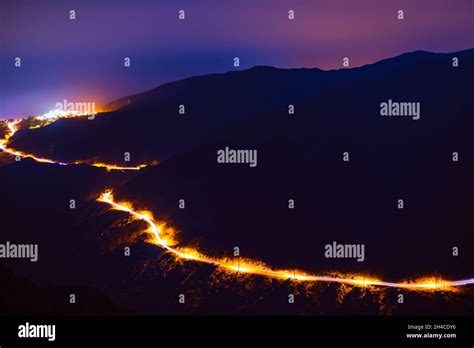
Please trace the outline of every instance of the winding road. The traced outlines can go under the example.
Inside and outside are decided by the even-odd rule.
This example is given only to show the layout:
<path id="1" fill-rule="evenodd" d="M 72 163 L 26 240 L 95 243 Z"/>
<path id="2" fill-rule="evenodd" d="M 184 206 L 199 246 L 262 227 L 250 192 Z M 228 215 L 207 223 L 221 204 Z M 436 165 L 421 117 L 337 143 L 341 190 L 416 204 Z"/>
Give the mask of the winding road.
<path id="1" fill-rule="evenodd" d="M 114 200 L 113 192 L 109 190 L 101 194 L 97 200 L 102 203 L 108 204 L 112 209 L 128 213 L 134 218 L 146 222 L 148 226 L 148 230 L 152 235 L 154 244 L 164 249 L 177 259 L 186 260 L 209 264 L 227 272 L 257 275 L 275 279 L 305 282 L 324 282 L 346 284 L 361 287 L 371 286 L 375 287 L 396 288 L 417 291 L 456 291 L 459 287 L 474 284 L 474 278 L 459 280 L 447 280 L 434 277 L 427 277 L 408 281 L 390 282 L 362 275 L 337 273 L 337 276 L 329 276 L 312 274 L 297 270 L 274 269 L 268 265 L 256 260 L 237 258 L 217 258 L 206 255 L 193 248 L 175 246 L 173 234 L 164 224 L 156 222 L 150 212 L 134 210 L 132 204 L 125 202 L 118 202 Z M 0 140 L 0 149 L 9 154 L 23 158 L 30 158 L 38 162 L 65 166 L 70 165 L 85 164 L 110 170 L 139 170 L 149 165 L 145 164 L 135 166 L 123 166 L 111 164 L 83 161 L 78 161 L 67 163 L 40 157 L 8 147 L 9 141 L 16 132 L 23 119 L 10 121 L 5 121 L 8 131 L 4 138 Z"/>

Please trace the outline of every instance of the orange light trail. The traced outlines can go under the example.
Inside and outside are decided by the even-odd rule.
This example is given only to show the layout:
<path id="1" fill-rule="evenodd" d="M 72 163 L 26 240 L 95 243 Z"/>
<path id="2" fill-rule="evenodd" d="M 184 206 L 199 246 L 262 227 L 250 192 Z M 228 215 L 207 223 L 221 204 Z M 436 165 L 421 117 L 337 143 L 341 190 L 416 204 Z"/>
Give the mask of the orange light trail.
<path id="1" fill-rule="evenodd" d="M 144 221 L 148 224 L 148 230 L 153 236 L 153 243 L 164 249 L 178 259 L 187 260 L 214 265 L 220 269 L 232 272 L 258 275 L 274 279 L 299 281 L 306 282 L 325 282 L 345 284 L 361 287 L 365 287 L 372 286 L 377 287 L 396 288 L 417 291 L 454 291 L 456 287 L 472 284 L 474 284 L 474 279 L 470 279 L 454 281 L 445 280 L 434 277 L 422 278 L 413 281 L 393 282 L 389 282 L 374 278 L 358 275 L 343 275 L 335 277 L 312 274 L 310 274 L 297 270 L 282 270 L 274 269 L 267 265 L 258 261 L 247 259 L 234 260 L 229 258 L 217 258 L 206 255 L 193 248 L 172 247 L 175 243 L 173 237 L 162 237 L 165 230 L 165 225 L 156 222 L 148 211 L 138 211 L 134 210 L 131 204 L 124 202 L 116 202 L 111 191 L 106 191 L 99 196 L 98 201 L 109 205 L 115 210 L 126 212 L 135 218 Z"/>
<path id="2" fill-rule="evenodd" d="M 165 225 L 155 222 L 150 212 L 142 211 L 137 211 L 128 203 L 119 203 L 115 202 L 111 191 L 106 191 L 99 197 L 97 201 L 109 204 L 113 209 L 126 212 L 139 220 L 145 221 L 148 225 L 148 231 L 152 235 L 154 244 L 161 247 L 178 259 L 210 264 L 220 269 L 230 272 L 258 275 L 270 278 L 284 280 L 291 280 L 303 282 L 326 282 L 344 284 L 362 287 L 372 286 L 424 291 L 455 291 L 457 287 L 474 284 L 474 278 L 454 281 L 445 280 L 435 277 L 420 278 L 412 281 L 394 282 L 383 281 L 376 278 L 360 275 L 350 275 L 338 274 L 338 276 L 328 276 L 305 273 L 299 270 L 291 270 L 275 269 L 259 261 L 248 259 L 215 258 L 204 254 L 193 248 L 185 247 L 173 247 L 176 243 L 172 235 L 166 233 Z M 145 164 L 129 167 L 112 164 L 98 163 L 83 161 L 77 161 L 70 163 L 66 163 L 46 158 L 37 157 L 31 154 L 16 150 L 8 147 L 9 140 L 18 131 L 18 126 L 24 119 L 5 122 L 9 132 L 5 135 L 4 139 L 0 139 L 0 149 L 7 153 L 24 158 L 30 158 L 38 162 L 62 165 L 83 164 L 104 168 L 108 170 L 139 170 L 149 165 Z M 47 117 L 45 124 L 29 128 L 37 128 L 53 122 L 60 118 L 66 118 L 87 115 L 71 114 L 61 114 L 54 117 Z M 43 120 L 39 116 L 37 119 Z"/>
<path id="3" fill-rule="evenodd" d="M 69 163 L 59 161 L 47 158 L 39 157 L 32 154 L 21 151 L 8 147 L 9 141 L 18 129 L 18 125 L 24 120 L 22 119 L 11 121 L 5 121 L 6 124 L 9 131 L 4 138 L 0 140 L 0 149 L 9 154 L 23 158 L 30 158 L 37 162 L 61 165 L 63 166 L 84 164 L 105 169 L 109 171 L 111 170 L 128 171 L 137 171 L 152 164 L 142 164 L 135 166 L 123 166 L 115 164 L 109 164 L 100 162 L 82 161 L 76 161 Z M 48 117 L 42 126 L 31 126 L 29 129 L 39 128 L 54 122 L 60 118 L 69 118 L 83 116 L 89 116 L 89 115 L 65 113 L 53 118 Z M 42 116 L 40 116 L 35 119 L 43 120 Z"/>

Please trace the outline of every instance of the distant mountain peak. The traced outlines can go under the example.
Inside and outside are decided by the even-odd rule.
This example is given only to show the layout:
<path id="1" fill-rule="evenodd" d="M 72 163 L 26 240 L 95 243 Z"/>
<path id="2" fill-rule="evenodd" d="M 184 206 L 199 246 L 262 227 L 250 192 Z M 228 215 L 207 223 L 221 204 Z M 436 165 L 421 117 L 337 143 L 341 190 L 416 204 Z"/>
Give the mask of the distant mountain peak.
<path id="1" fill-rule="evenodd" d="M 143 102 L 147 102 L 162 97 L 166 99 L 174 98 L 178 94 L 182 95 L 188 92 L 189 88 L 197 88 L 202 91 L 197 85 L 202 85 L 209 89 L 214 88 L 218 92 L 227 83 L 234 81 L 231 85 L 236 83 L 241 84 L 242 88 L 248 88 L 247 83 L 251 83 L 251 86 L 268 77 L 273 84 L 281 84 L 285 80 L 284 85 L 296 88 L 305 83 L 311 91 L 316 80 L 321 84 L 325 84 L 324 80 L 328 74 L 338 74 L 338 77 L 345 77 L 351 75 L 355 79 L 362 73 L 368 76 L 371 72 L 382 73 L 407 65 L 419 64 L 423 60 L 429 61 L 443 59 L 447 56 L 461 56 L 473 54 L 474 49 L 468 49 L 460 51 L 445 53 L 438 53 L 421 50 L 417 50 L 401 54 L 359 67 L 327 70 L 323 70 L 315 67 L 283 68 L 265 65 L 258 65 L 244 70 L 232 70 L 227 72 L 193 76 L 180 80 L 165 83 L 145 92 L 118 99 L 104 106 L 104 111 L 113 111 Z M 262 75 L 262 79 L 254 78 Z"/>

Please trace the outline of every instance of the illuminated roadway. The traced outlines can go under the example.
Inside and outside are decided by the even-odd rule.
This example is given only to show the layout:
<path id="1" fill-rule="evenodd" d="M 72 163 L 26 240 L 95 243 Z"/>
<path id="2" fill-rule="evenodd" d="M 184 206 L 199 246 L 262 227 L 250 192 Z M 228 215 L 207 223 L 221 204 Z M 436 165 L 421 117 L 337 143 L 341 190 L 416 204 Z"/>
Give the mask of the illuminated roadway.
<path id="1" fill-rule="evenodd" d="M 258 261 L 246 259 L 247 260 L 224 258 L 216 258 L 208 256 L 192 248 L 185 248 L 173 247 L 174 239 L 172 235 L 162 236 L 163 232 L 167 232 L 165 224 L 160 224 L 155 221 L 150 213 L 146 211 L 135 211 L 129 202 L 116 202 L 111 191 L 106 191 L 98 197 L 98 201 L 108 204 L 115 210 L 126 212 L 139 220 L 145 221 L 148 225 L 148 232 L 151 232 L 154 239 L 153 243 L 163 248 L 177 258 L 187 260 L 210 264 L 222 269 L 228 271 L 258 275 L 276 279 L 302 281 L 309 282 L 332 282 L 365 287 L 366 286 L 372 286 L 398 288 L 410 290 L 426 290 L 453 291 L 455 287 L 472 284 L 474 284 L 474 279 L 468 279 L 455 281 L 451 281 L 440 279 L 433 277 L 419 279 L 409 282 L 388 282 L 373 278 L 357 275 L 332 277 L 319 275 L 310 274 L 296 270 L 276 270 Z"/>
<path id="2" fill-rule="evenodd" d="M 129 202 L 116 202 L 111 191 L 106 191 L 99 196 L 98 201 L 107 204 L 116 210 L 125 212 L 137 219 L 146 222 L 153 239 L 152 243 L 164 249 L 177 259 L 186 260 L 209 264 L 228 272 L 257 275 L 275 279 L 305 282 L 327 282 L 345 284 L 362 287 L 370 286 L 396 288 L 418 291 L 454 291 L 459 287 L 474 284 L 474 278 L 454 281 L 442 279 L 435 277 L 426 277 L 410 281 L 388 282 L 368 276 L 338 273 L 337 276 L 328 276 L 312 274 L 297 270 L 274 269 L 260 261 L 239 258 L 235 259 L 227 258 L 217 258 L 206 255 L 193 248 L 185 247 L 177 247 L 173 237 L 174 231 L 161 223 L 157 223 L 148 211 L 135 211 Z M 11 121 L 5 121 L 9 131 L 0 142 L 0 149 L 7 153 L 24 158 L 30 158 L 38 162 L 62 165 L 85 164 L 97 167 L 102 167 L 108 170 L 139 170 L 148 165 L 128 166 L 82 161 L 77 161 L 70 163 L 66 163 L 47 158 L 43 158 L 8 147 L 9 139 L 18 131 L 18 126 L 23 119 Z M 73 114 L 59 117 L 65 117 L 86 116 Z M 48 123 L 54 122 L 57 118 Z"/>
<path id="3" fill-rule="evenodd" d="M 0 149 L 9 154 L 23 158 L 30 158 L 37 162 L 55 164 L 64 166 L 71 165 L 87 164 L 95 167 L 99 167 L 104 168 L 108 170 L 118 170 L 122 171 L 127 170 L 139 170 L 149 165 L 143 164 L 135 166 L 122 166 L 115 164 L 108 164 L 99 162 L 76 161 L 69 163 L 61 162 L 56 160 L 40 157 L 11 148 L 8 146 L 10 138 L 18 131 L 18 126 L 24 119 L 18 119 L 20 120 L 9 121 L 5 121 L 8 128 L 9 132 L 4 139 L 0 140 Z M 81 116 L 87 116 L 85 115 L 78 115 Z M 68 117 L 74 117 L 73 115 Z"/>

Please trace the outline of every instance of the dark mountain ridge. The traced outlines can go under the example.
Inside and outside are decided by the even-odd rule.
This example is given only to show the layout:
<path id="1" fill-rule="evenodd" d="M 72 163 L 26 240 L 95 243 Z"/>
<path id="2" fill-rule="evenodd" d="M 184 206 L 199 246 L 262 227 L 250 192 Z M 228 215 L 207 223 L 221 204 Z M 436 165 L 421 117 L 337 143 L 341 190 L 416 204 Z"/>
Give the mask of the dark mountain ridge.
<path id="1" fill-rule="evenodd" d="M 415 64 L 403 64 L 382 74 L 335 85 L 296 105 L 296 115 L 288 115 L 285 108 L 256 114 L 183 153 L 164 162 L 157 167 L 146 169 L 118 190 L 119 195 L 154 211 L 156 215 L 181 230 L 184 242 L 197 243 L 210 252 L 229 252 L 236 245 L 246 252 L 246 256 L 259 258 L 284 267 L 300 267 L 311 270 L 343 269 L 362 272 L 370 270 L 394 279 L 435 272 L 457 276 L 470 276 L 474 242 L 470 233 L 469 197 L 474 196 L 474 148 L 472 144 L 474 93 L 471 82 L 474 75 L 474 49 L 456 54 L 460 57 L 460 67 L 453 68 L 449 54 Z M 335 240 L 366 244 L 370 254 L 365 263 L 355 263 L 350 260 L 327 260 L 322 253 L 325 244 Z M 258 149 L 258 165 L 254 168 L 244 165 L 228 165 L 216 163 L 216 151 L 227 147 L 237 149 Z M 380 103 L 389 100 L 421 103 L 421 116 L 418 121 L 408 117 L 380 117 Z M 457 259 L 452 257 L 449 246 L 462 244 L 467 253 Z M 397 210 L 397 201 L 400 197 L 406 201 L 407 209 Z M 288 210 L 288 198 L 294 198 L 298 207 L 294 210 Z M 454 150 L 463 156 L 459 163 L 451 161 Z M 349 163 L 342 162 L 342 154 L 346 151 L 352 156 Z M 177 201 L 186 198 L 186 209 L 179 209 Z"/>
<path id="2" fill-rule="evenodd" d="M 243 256 L 262 260 L 275 267 L 296 268 L 315 273 L 331 271 L 369 273 L 388 281 L 436 274 L 451 279 L 473 278 L 472 201 L 474 193 L 473 99 L 474 49 L 450 54 L 411 53 L 359 68 L 328 72 L 315 71 L 304 77 L 311 69 L 295 69 L 296 73 L 268 67 L 258 67 L 217 77 L 211 93 L 207 91 L 208 77 L 196 77 L 191 89 L 181 80 L 171 89 L 161 87 L 160 91 L 171 98 L 148 96 L 121 109 L 98 116 L 94 121 L 67 119 L 36 130 L 18 132 L 13 145 L 62 159 L 97 157 L 114 162 L 118 152 L 132 151 L 132 160 L 164 159 L 159 165 L 136 172 L 110 172 L 86 166 L 58 166 L 37 163 L 27 159 L 2 166 L 2 207 L 5 239 L 18 242 L 33 241 L 41 246 L 41 258 L 37 265 L 11 260 L 6 266 L 40 284 L 56 283 L 64 287 L 45 286 L 52 294 L 33 298 L 63 308 L 71 288 L 79 289 L 79 301 L 89 301 L 82 313 L 115 313 L 118 305 L 138 313 L 203 314 L 378 314 L 388 304 L 399 314 L 472 314 L 472 290 L 451 295 L 410 293 L 404 306 L 393 305 L 399 289 L 388 290 L 379 296 L 363 296 L 355 289 L 339 304 L 341 288 L 335 284 L 316 284 L 314 289 L 296 289 L 314 301 L 298 296 L 295 306 L 279 306 L 296 287 L 289 282 L 269 282 L 257 276 L 249 285 L 234 275 L 217 283 L 213 267 L 191 262 L 176 264 L 172 271 L 162 265 L 167 258 L 161 248 L 141 242 L 139 236 L 146 224 L 131 220 L 125 212 L 112 211 L 94 199 L 107 187 L 113 188 L 118 199 L 130 200 L 138 208 L 150 209 L 156 218 L 177 228 L 183 244 L 195 245 L 210 255 L 228 255 L 238 245 Z M 258 150 L 258 166 L 217 164 L 216 151 L 226 147 Z M 365 244 L 365 261 L 324 258 L 324 244 L 333 242 Z M 417 121 L 407 117 L 380 117 L 380 103 L 389 100 L 421 103 L 421 118 Z M 272 94 L 252 87 L 266 85 L 260 80 L 268 74 L 267 81 L 277 81 L 283 92 L 274 87 Z M 181 306 L 176 300 L 177 293 L 186 293 L 189 301 L 201 301 L 198 306 Z M 189 95 L 184 118 L 176 115 L 181 96 Z M 24 282 L 19 280 L 5 290 L 10 296 L 18 292 L 14 305 L 24 296 L 15 284 Z M 297 83 L 300 79 L 311 85 L 312 79 L 328 83 L 311 87 L 311 94 Z M 296 91 L 286 87 L 280 73 L 288 74 Z M 13 313 L 29 312 L 27 307 L 8 308 Z M 295 115 L 288 115 L 287 102 L 295 105 Z M 131 245 L 131 256 L 125 258 L 122 247 Z M 459 68 L 452 67 L 451 57 L 460 57 Z M 69 199 L 77 199 L 77 210 L 69 209 Z M 459 257 L 452 257 L 452 246 L 460 246 Z M 404 198 L 405 209 L 397 209 L 397 199 Z M 452 162 L 452 151 L 459 152 L 460 162 Z M 350 162 L 341 161 L 344 150 L 350 153 Z M 178 199 L 185 199 L 186 209 L 178 209 Z M 295 210 L 288 209 L 289 198 L 295 199 Z M 225 81 L 226 87 L 219 91 L 218 81 Z M 101 290 L 87 297 L 90 288 Z M 113 307 L 102 293 L 115 302 Z M 219 104 L 208 105 L 215 98 Z"/>
<path id="3" fill-rule="evenodd" d="M 124 152 L 130 152 L 132 164 L 157 160 L 162 161 L 205 141 L 222 130 L 241 121 L 257 117 L 261 114 L 287 113 L 289 104 L 300 105 L 330 88 L 344 85 L 349 86 L 358 80 L 377 79 L 384 79 L 386 74 L 411 67 L 423 70 L 426 64 L 435 64 L 440 67 L 449 65 L 451 56 L 460 56 L 462 71 L 463 58 L 472 56 L 473 49 L 447 54 L 438 54 L 419 51 L 409 53 L 358 68 L 326 71 L 318 69 L 281 69 L 269 67 L 255 67 L 247 70 L 193 77 L 165 84 L 141 94 L 120 99 L 112 104 L 123 106 L 118 110 L 101 114 L 92 121 L 81 119 L 63 119 L 46 127 L 16 133 L 12 146 L 26 151 L 64 161 L 95 158 L 108 162 L 123 163 Z M 179 105 L 185 105 L 185 115 L 180 115 L 178 111 Z"/>

